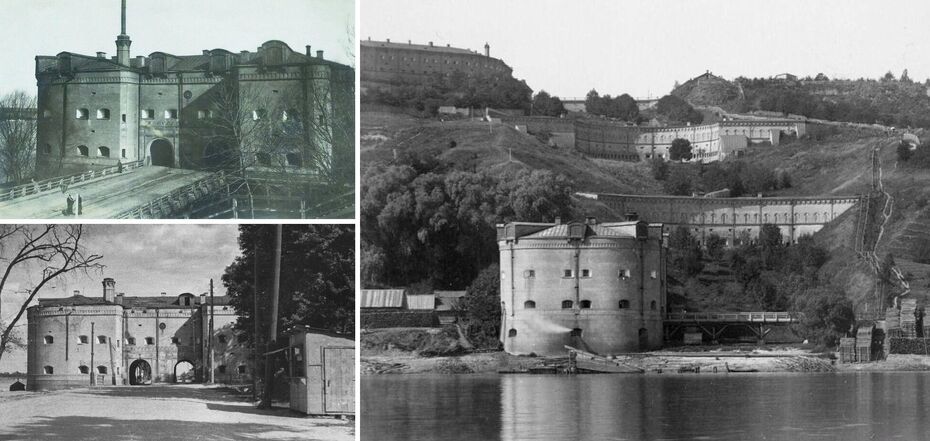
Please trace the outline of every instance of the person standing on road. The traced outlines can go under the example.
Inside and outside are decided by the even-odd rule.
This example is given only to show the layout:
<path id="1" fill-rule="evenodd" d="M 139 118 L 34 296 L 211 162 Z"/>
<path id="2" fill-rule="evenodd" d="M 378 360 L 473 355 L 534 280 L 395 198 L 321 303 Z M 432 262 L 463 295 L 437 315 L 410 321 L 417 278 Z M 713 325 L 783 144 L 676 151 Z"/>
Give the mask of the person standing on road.
<path id="1" fill-rule="evenodd" d="M 67 208 L 64 212 L 65 215 L 69 216 L 74 214 L 73 207 L 74 203 L 74 199 L 71 194 L 68 194 L 66 201 L 67 203 Z"/>

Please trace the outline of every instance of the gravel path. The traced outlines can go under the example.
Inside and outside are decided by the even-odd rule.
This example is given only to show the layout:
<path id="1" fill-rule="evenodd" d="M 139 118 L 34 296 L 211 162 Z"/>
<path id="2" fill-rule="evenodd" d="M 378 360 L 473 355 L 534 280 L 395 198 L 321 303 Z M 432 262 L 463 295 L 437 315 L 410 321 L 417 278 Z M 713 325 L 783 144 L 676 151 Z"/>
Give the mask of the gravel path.
<path id="1" fill-rule="evenodd" d="M 51 392 L 0 392 L 0 440 L 30 440 L 39 439 L 62 440 L 230 440 L 250 439 L 285 440 L 354 440 L 354 421 L 325 417 L 307 417 L 284 408 L 260 411 L 227 388 L 193 385 L 156 385 L 154 386 L 85 388 Z"/>

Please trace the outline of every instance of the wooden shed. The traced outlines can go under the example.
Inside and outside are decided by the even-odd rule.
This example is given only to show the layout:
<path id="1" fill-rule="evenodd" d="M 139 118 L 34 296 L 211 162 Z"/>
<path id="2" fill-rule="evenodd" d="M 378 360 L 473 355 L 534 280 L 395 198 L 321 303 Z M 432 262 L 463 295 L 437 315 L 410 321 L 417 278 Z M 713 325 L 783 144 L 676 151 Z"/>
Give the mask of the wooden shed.
<path id="1" fill-rule="evenodd" d="M 354 338 L 321 330 L 309 329 L 300 329 L 291 334 L 289 342 L 290 377 L 289 385 L 290 393 L 290 409 L 309 415 L 338 414 L 355 414 L 355 347 Z"/>

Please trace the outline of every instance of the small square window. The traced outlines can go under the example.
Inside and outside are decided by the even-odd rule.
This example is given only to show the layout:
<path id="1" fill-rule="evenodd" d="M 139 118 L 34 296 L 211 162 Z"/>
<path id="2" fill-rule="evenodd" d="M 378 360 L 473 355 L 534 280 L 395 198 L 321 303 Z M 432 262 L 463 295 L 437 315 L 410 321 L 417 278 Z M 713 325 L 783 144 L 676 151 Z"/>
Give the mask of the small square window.
<path id="1" fill-rule="evenodd" d="M 167 119 L 177 119 L 178 117 L 177 110 L 175 109 L 169 109 L 164 111 L 164 118 Z"/>
<path id="2" fill-rule="evenodd" d="M 581 276 L 586 278 L 591 277 L 591 274 L 589 269 L 582 269 L 581 274 Z"/>
<path id="3" fill-rule="evenodd" d="M 237 369 L 238 373 L 241 374 L 245 374 L 246 372 L 246 366 L 244 365 L 239 365 Z"/>
<path id="4" fill-rule="evenodd" d="M 106 344 L 107 342 L 107 337 L 105 336 L 98 336 L 97 339 L 99 344 Z"/>
<path id="5" fill-rule="evenodd" d="M 628 279 L 631 277 L 631 273 L 629 269 L 620 269 L 619 272 L 619 277 L 624 280 Z"/>
<path id="6" fill-rule="evenodd" d="M 147 345 L 154 345 L 154 338 L 152 337 L 146 337 L 145 340 Z"/>
<path id="7" fill-rule="evenodd" d="M 573 270 L 569 269 L 565 269 L 563 272 L 563 278 L 570 278 L 574 276 Z"/>
<path id="8" fill-rule="evenodd" d="M 524 278 L 534 278 L 535 276 L 535 270 L 525 270 L 524 273 Z"/>
<path id="9" fill-rule="evenodd" d="M 652 279 L 656 279 L 658 275 L 657 271 L 654 270 L 650 272 L 650 276 Z"/>
<path id="10" fill-rule="evenodd" d="M 154 119 L 154 110 L 152 109 L 143 109 L 141 112 L 141 118 L 144 120 L 149 120 Z"/>
<path id="11" fill-rule="evenodd" d="M 179 338 L 177 337 L 172 337 L 172 343 L 176 345 L 179 344 Z"/>
<path id="12" fill-rule="evenodd" d="M 79 337 L 79 344 L 87 344 L 89 340 L 87 335 L 82 335 L 80 336 Z"/>
<path id="13" fill-rule="evenodd" d="M 136 341 L 134 337 L 128 337 L 127 340 L 127 345 L 135 345 L 136 343 Z"/>

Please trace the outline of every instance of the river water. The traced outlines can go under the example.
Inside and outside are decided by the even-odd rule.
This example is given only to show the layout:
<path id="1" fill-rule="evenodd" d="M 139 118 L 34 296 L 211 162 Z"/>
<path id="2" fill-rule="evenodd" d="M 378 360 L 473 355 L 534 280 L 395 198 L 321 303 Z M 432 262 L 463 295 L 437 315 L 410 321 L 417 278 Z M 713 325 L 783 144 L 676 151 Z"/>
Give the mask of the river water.
<path id="1" fill-rule="evenodd" d="M 899 372 L 889 373 L 746 374 L 584 375 L 573 376 L 533 375 L 387 375 L 363 377 L 361 384 L 361 440 L 648 440 L 830 440 L 930 440 L 930 372 Z"/>

